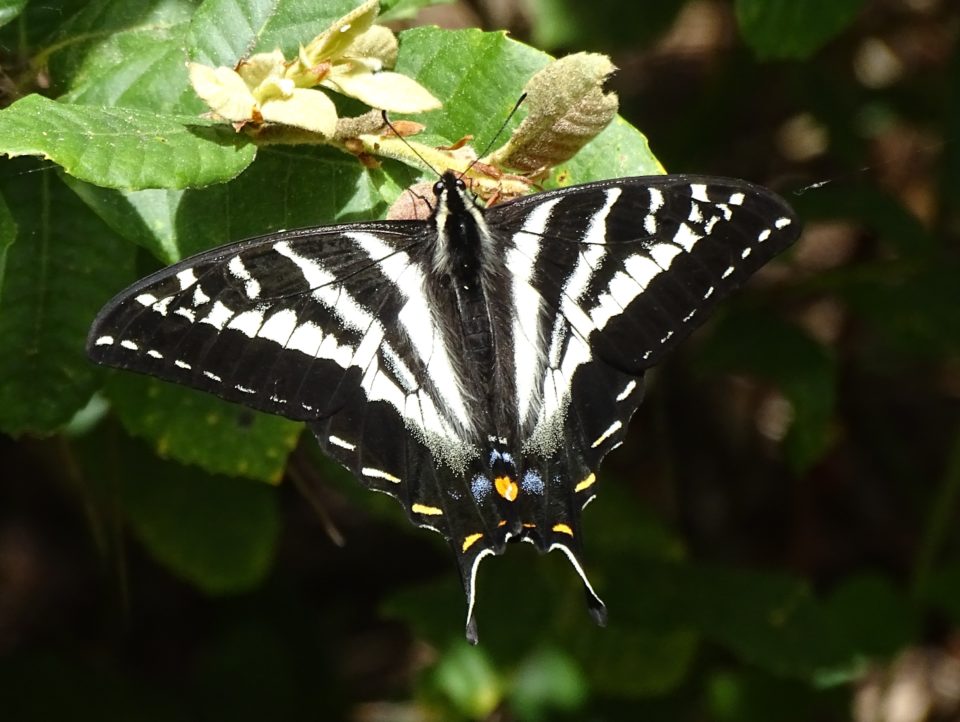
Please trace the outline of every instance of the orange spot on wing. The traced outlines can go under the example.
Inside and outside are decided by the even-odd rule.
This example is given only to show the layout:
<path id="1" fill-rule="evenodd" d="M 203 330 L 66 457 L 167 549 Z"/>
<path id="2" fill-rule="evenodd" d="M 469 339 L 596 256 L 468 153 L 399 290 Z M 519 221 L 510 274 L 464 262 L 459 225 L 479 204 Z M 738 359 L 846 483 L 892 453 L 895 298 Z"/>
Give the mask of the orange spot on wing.
<path id="1" fill-rule="evenodd" d="M 582 491 L 586 489 L 594 484 L 596 480 L 595 473 L 590 473 L 587 477 L 577 484 L 574 489 L 575 493 Z"/>
<path id="2" fill-rule="evenodd" d="M 513 501 L 518 497 L 519 488 L 515 481 L 510 476 L 501 476 L 494 480 L 496 490 L 500 496 L 509 501 Z"/>
<path id="3" fill-rule="evenodd" d="M 553 526 L 552 529 L 554 532 L 563 533 L 573 537 L 574 535 L 573 531 L 570 526 L 564 523 L 558 523 Z"/>
<path id="4" fill-rule="evenodd" d="M 426 505 L 417 503 L 414 503 L 411 508 L 414 513 L 426 515 L 441 515 L 443 514 L 442 510 L 436 507 Z"/>
<path id="5" fill-rule="evenodd" d="M 483 533 L 476 533 L 466 536 L 462 545 L 462 552 L 466 552 L 470 547 L 483 537 Z"/>

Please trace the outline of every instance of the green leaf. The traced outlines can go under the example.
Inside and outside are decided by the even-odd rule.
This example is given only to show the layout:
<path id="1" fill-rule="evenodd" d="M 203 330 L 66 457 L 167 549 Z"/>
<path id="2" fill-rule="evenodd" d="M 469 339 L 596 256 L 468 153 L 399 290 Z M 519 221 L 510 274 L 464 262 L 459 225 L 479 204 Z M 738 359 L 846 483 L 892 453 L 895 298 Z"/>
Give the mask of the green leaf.
<path id="1" fill-rule="evenodd" d="M 109 378 L 107 394 L 128 433 L 149 441 L 159 456 L 198 466 L 209 472 L 245 477 L 278 484 L 285 467 L 287 457 L 294 447 L 302 430 L 301 424 L 228 403 L 208 394 L 130 373 L 116 373 Z"/>
<path id="2" fill-rule="evenodd" d="M 162 188 L 180 188 L 218 183 L 234 178 L 249 165 L 256 153 L 255 147 L 228 127 L 190 116 L 168 115 L 138 110 L 72 105 L 55 102 L 38 95 L 29 95 L 0 112 L 0 153 L 13 156 L 33 155 L 51 159 L 77 178 L 102 186 L 125 189 Z"/>
<path id="3" fill-rule="evenodd" d="M 535 20 L 532 24 L 533 41 L 538 47 L 580 49 L 584 48 L 597 49 L 636 48 L 641 47 L 663 34 L 669 27 L 684 4 L 684 0 L 658 0 L 654 2 L 636 2 L 626 3 L 621 0 L 594 0 L 587 2 L 580 0 L 536 0 L 532 3 Z"/>
<path id="4" fill-rule="evenodd" d="M 0 303 L 2 303 L 4 282 L 6 275 L 6 265 L 7 255 L 9 248 L 16 238 L 17 234 L 17 226 L 12 214 L 3 196 L 0 194 Z"/>
<path id="5" fill-rule="evenodd" d="M 522 660 L 512 679 L 511 689 L 508 693 L 508 700 L 520 719 L 532 722 L 543 719 L 552 719 L 554 711 L 571 712 L 582 706 L 588 696 L 588 685 L 583 673 L 569 655 L 553 647 L 538 649 Z"/>
<path id="6" fill-rule="evenodd" d="M 755 669 L 725 669 L 710 674 L 705 686 L 709 713 L 706 718 L 720 722 L 806 722 L 816 719 L 843 719 L 850 704 L 846 698 L 842 698 L 838 709 L 831 715 L 817 709 L 817 703 L 823 703 L 826 696 L 822 690 L 816 690 L 802 681 L 776 677 Z"/>
<path id="7" fill-rule="evenodd" d="M 160 189 L 148 189 L 137 191 L 125 191 L 103 188 L 66 176 L 66 183 L 111 229 L 128 240 L 141 246 L 167 265 L 174 263 L 182 258 L 176 220 L 181 201 L 188 191 Z"/>
<path id="8" fill-rule="evenodd" d="M 166 113 L 204 113 L 206 108 L 188 84 L 183 49 L 188 25 L 184 24 L 168 27 L 153 27 L 112 35 L 87 55 L 85 65 L 59 100 L 75 104 L 112 107 L 130 107 Z"/>
<path id="9" fill-rule="evenodd" d="M 182 191 L 155 189 L 122 192 L 72 180 L 67 183 L 109 226 L 129 240 L 145 248 L 165 264 L 171 264 L 191 254 L 236 240 L 278 230 L 379 217 L 386 212 L 387 202 L 383 197 L 394 198 L 415 179 L 415 171 L 396 162 L 387 162 L 381 170 L 367 171 L 344 153 L 326 148 L 299 149 L 296 153 L 275 146 L 259 150 L 257 158 L 243 174 L 232 183 Z M 333 192 L 317 193 L 319 187 Z"/>
<path id="10" fill-rule="evenodd" d="M 744 38 L 760 59 L 806 59 L 850 24 L 863 5 L 863 0 L 736 0 L 735 7 L 737 20 Z"/>
<path id="11" fill-rule="evenodd" d="M 402 34 L 397 70 L 414 78 L 445 104 L 442 111 L 411 116 L 426 125 L 428 132 L 451 142 L 469 134 L 475 136 L 473 146 L 482 152 L 492 141 L 523 91 L 526 80 L 551 60 L 547 54 L 512 40 L 501 33 L 486 33 L 476 30 L 447 31 L 436 28 L 415 28 Z M 552 185 L 574 183 L 617 176 L 662 173 L 662 167 L 650 151 L 646 139 L 640 132 L 618 117 L 599 135 L 569 162 L 556 169 Z M 522 109 L 513 123 L 518 125 L 523 114 Z"/>
<path id="12" fill-rule="evenodd" d="M 960 304 L 960 287 L 956 282 L 960 269 L 960 265 L 951 255 L 929 254 L 921 266 L 894 262 L 870 269 L 862 267 L 858 275 L 841 280 L 838 291 L 860 318 L 866 321 L 879 342 L 864 350 L 864 363 L 889 374 L 891 365 L 902 363 L 904 359 L 923 359 L 938 362 L 946 355 L 955 354 L 960 348 L 960 316 L 954 311 Z"/>
<path id="13" fill-rule="evenodd" d="M 794 326 L 766 311 L 725 315 L 699 354 L 697 364 L 700 371 L 747 372 L 777 385 L 790 402 L 793 416 L 785 442 L 788 457 L 795 470 L 801 472 L 817 461 L 831 443 L 829 431 L 835 403 L 837 376 L 836 362 L 828 350 Z"/>
<path id="14" fill-rule="evenodd" d="M 232 183 L 186 192 L 177 209 L 175 223 L 177 245 L 182 255 L 189 255 L 213 246 L 276 230 L 376 218 L 385 214 L 389 203 L 417 177 L 414 170 L 395 162 L 384 163 L 381 169 L 367 171 L 351 157 L 329 148 L 293 149 L 270 147 L 260 151 L 256 162 Z"/>
<path id="15" fill-rule="evenodd" d="M 859 654 L 865 657 L 883 657 L 892 655 L 914 641 L 918 632 L 918 614 L 903 595 L 895 589 L 887 578 L 872 574 L 860 574 L 844 580 L 829 596 L 825 602 L 825 607 Z"/>
<path id="16" fill-rule="evenodd" d="M 27 4 L 27 0 L 0 0 L 0 26 L 5 25 L 17 17 Z"/>
<path id="17" fill-rule="evenodd" d="M 162 112 L 201 113 L 205 108 L 187 84 L 185 47 L 190 18 L 196 4 L 191 0 L 148 0 L 132 3 L 127 0 L 95 0 L 62 27 L 52 48 L 48 66 L 56 89 L 62 92 L 59 100 L 78 104 L 134 107 Z"/>
<path id="18" fill-rule="evenodd" d="M 259 149 L 257 161 L 232 183 L 189 191 L 181 197 L 155 191 L 127 196 L 75 184 L 78 193 L 119 233 L 148 249 L 164 262 L 247 236 L 287 228 L 382 217 L 390 203 L 421 173 L 387 161 L 379 171 L 366 171 L 352 157 L 331 149 L 289 148 L 274 146 Z M 453 32 L 427 27 L 403 34 L 398 64 L 411 76 L 421 72 L 428 87 L 442 98 L 454 98 L 443 111 L 420 116 L 440 143 L 471 133 L 480 133 L 479 148 L 491 139 L 519 95 L 528 76 L 550 61 L 549 56 L 499 35 L 470 30 Z M 557 173 L 566 183 L 631 174 L 662 172 L 643 136 L 619 117 Z M 501 69 L 512 67 L 508 82 Z M 435 70 L 449 67 L 453 61 L 454 72 Z"/>
<path id="19" fill-rule="evenodd" d="M 190 59 L 210 66 L 233 66 L 241 59 L 257 52 L 269 52 L 279 47 L 287 57 L 325 30 L 336 20 L 360 5 L 360 0 L 326 0 L 322 3 L 299 0 L 205 0 L 194 15 L 191 23 L 188 53 Z"/>
<path id="20" fill-rule="evenodd" d="M 662 622 L 659 626 L 652 620 L 627 619 L 614 615 L 608 627 L 602 630 L 586 629 L 579 634 L 573 647 L 574 654 L 586 671 L 592 690 L 600 694 L 633 699 L 660 696 L 676 689 L 688 675 L 699 647 L 699 635 L 695 629 Z"/>
<path id="21" fill-rule="evenodd" d="M 472 646 L 461 640 L 445 652 L 431 674 L 433 683 L 461 714 L 471 719 L 486 719 L 500 703 L 503 695 L 503 686 L 495 668 L 482 648 Z"/>
<path id="22" fill-rule="evenodd" d="M 380 5 L 381 10 L 377 20 L 378 24 L 413 18 L 421 9 L 432 6 L 450 4 L 455 0 L 381 0 Z"/>
<path id="23" fill-rule="evenodd" d="M 133 279 L 132 248 L 117 237 L 65 188 L 55 174 L 41 171 L 33 161 L 5 161 L 0 164 L 0 189 L 8 202 L 18 229 L 17 241 L 7 250 L 3 294 L 0 304 L 0 336 L 3 340 L 0 362 L 0 427 L 7 434 L 53 433 L 85 405 L 98 386 L 103 375 L 85 358 L 84 343 L 90 323 L 113 289 L 121 288 Z"/>
<path id="24" fill-rule="evenodd" d="M 243 238 L 278 230 L 373 218 L 383 215 L 388 207 L 384 197 L 394 198 L 415 179 L 415 171 L 395 162 L 386 162 L 381 170 L 369 171 L 339 151 L 322 148 L 299 149 L 296 153 L 275 146 L 260 150 L 254 163 L 234 182 L 184 191 L 153 189 L 126 192 L 102 188 L 71 179 L 67 183 L 109 226 L 129 240 L 145 248 L 164 264 L 171 264 L 191 254 Z M 316 193 L 317 188 L 334 189 L 327 193 Z"/>
<path id="25" fill-rule="evenodd" d="M 677 613 L 687 617 L 707 637 L 723 645 L 743 659 L 773 674 L 800 678 L 812 681 L 835 680 L 858 670 L 859 657 L 855 646 L 846 637 L 837 620 L 818 603 L 804 582 L 780 573 L 765 573 L 716 567 L 686 567 L 678 569 Z"/>
<path id="26" fill-rule="evenodd" d="M 209 594 L 224 594 L 245 591 L 259 584 L 269 571 L 279 536 L 280 523 L 275 490 L 265 485 L 221 476 L 209 475 L 197 469 L 158 460 L 146 454 L 139 445 L 123 443 L 120 465 L 116 471 L 120 499 L 124 513 L 134 533 L 154 557 L 176 574 Z"/>

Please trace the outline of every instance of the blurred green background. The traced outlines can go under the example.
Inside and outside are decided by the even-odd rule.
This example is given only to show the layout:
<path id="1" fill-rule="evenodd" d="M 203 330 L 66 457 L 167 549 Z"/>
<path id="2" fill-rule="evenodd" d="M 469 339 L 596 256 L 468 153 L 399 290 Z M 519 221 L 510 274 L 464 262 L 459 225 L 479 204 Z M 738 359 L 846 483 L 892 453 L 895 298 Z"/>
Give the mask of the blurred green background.
<path id="1" fill-rule="evenodd" d="M 906 722 L 960 719 L 960 247 L 960 5 L 950 0 L 662 0 L 655 3 L 569 0 L 427 2 L 384 2 L 396 30 L 433 23 L 449 28 L 509 29 L 511 37 L 556 55 L 588 49 L 609 54 L 620 69 L 609 85 L 620 94 L 622 116 L 642 131 L 667 170 L 739 176 L 774 188 L 794 205 L 806 226 L 798 246 L 768 266 L 648 380 L 648 391 L 625 444 L 602 467 L 600 494 L 584 516 L 587 570 L 610 611 L 609 629 L 591 626 L 577 581 L 563 558 L 539 557 L 525 544 L 483 564 L 479 581 L 480 647 L 462 641 L 463 597 L 449 550 L 438 536 L 410 526 L 393 500 L 369 493 L 323 458 L 298 428 L 117 374 L 106 381 L 112 409 L 100 394 L 78 415 L 28 428 L 7 422 L 0 446 L 0 717 L 13 720 L 231 720 L 299 719 L 415 722 L 441 720 L 840 720 Z M 77 26 L 129 22 L 107 2 L 0 0 L 0 89 L 5 105 L 31 89 L 84 101 L 83 56 L 67 53 Z M 60 322 L 38 311 L 25 320 L 12 313 L 11 289 L 45 284 L 47 265 L 89 269 L 55 242 L 29 246 L 21 239 L 0 251 L 5 305 L 0 305 L 0 369 L 21 368 L 24 354 L 35 353 L 36 389 L 31 374 L 0 375 L 0 403 L 35 398 L 35 417 L 44 418 L 46 368 L 77 345 L 24 348 L 23 327 Z M 2 159 L 3 226 L 40 201 L 103 266 L 123 265 L 128 275 L 157 266 L 144 252 L 119 263 L 111 240 L 84 216 L 99 202 L 73 180 L 68 193 L 49 164 Z M 204 455 L 204 424 L 230 436 L 263 471 L 238 458 L 225 476 L 157 456 L 177 440 L 172 415 L 196 421 L 187 443 Z M 143 1 L 136 31 L 180 26 L 202 2 Z M 99 59 L 122 56 L 122 39 Z M 362 171 L 353 165 L 342 173 L 351 184 Z"/>

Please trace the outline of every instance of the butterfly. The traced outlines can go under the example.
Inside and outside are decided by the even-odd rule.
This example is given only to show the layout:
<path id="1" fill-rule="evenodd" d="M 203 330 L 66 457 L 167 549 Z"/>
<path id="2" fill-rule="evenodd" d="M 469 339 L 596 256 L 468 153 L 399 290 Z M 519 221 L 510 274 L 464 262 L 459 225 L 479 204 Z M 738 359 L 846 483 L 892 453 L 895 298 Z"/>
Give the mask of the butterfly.
<path id="1" fill-rule="evenodd" d="M 475 592 L 478 566 L 485 557 L 503 553 L 508 541 L 528 541 L 542 552 L 560 550 L 582 580 L 591 616 L 603 625 L 607 611 L 589 581 L 582 561 L 581 510 L 596 497 L 600 460 L 623 442 L 628 423 L 641 401 L 643 373 L 701 324 L 720 300 L 799 236 L 799 223 L 787 203 L 769 190 L 740 180 L 683 175 L 620 178 L 543 192 L 485 208 L 476 203 L 459 176 L 447 170 L 436 183 L 428 219 L 360 222 L 273 233 L 201 253 L 146 277 L 114 297 L 95 318 L 86 348 L 93 361 L 180 383 L 259 410 L 306 422 L 324 451 L 370 488 L 396 497 L 414 524 L 440 532 L 453 548 L 466 595 L 466 636 L 476 643 Z"/>

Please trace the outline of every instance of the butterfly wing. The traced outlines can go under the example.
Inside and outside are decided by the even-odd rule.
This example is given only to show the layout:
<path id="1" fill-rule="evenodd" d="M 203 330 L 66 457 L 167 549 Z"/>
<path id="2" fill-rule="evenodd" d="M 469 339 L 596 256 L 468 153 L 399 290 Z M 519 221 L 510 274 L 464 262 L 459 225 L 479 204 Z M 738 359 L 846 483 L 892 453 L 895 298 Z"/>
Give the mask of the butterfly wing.
<path id="1" fill-rule="evenodd" d="M 389 428 L 407 423 L 437 447 L 455 448 L 460 442 L 464 412 L 458 399 L 446 403 L 435 391 L 433 378 L 411 345 L 429 346 L 440 336 L 428 312 L 423 315 L 419 255 L 432 229 L 426 222 L 358 224 L 280 233 L 214 249 L 155 273 L 122 292 L 101 311 L 88 334 L 88 355 L 99 363 L 145 373 L 216 394 L 222 398 L 293 419 L 316 422 L 338 416 L 351 421 L 348 428 L 387 409 L 398 418 Z M 338 435 L 339 425 L 330 427 L 322 441 L 336 459 L 353 456 L 362 443 L 351 434 Z M 395 472 L 376 466 L 370 466 L 391 477 Z M 380 446 L 394 438 L 384 432 Z"/>
<path id="2" fill-rule="evenodd" d="M 486 220 L 502 243 L 516 310 L 513 333 L 517 416 L 529 474 L 533 473 L 538 493 L 523 495 L 523 514 L 539 532 L 531 537 L 541 550 L 561 549 L 584 579 L 592 608 L 602 617 L 602 606 L 587 582 L 580 563 L 580 511 L 596 494 L 596 471 L 604 455 L 622 442 L 629 421 L 642 399 L 642 374 L 702 323 L 716 304 L 798 236 L 800 227 L 788 205 L 772 192 L 744 181 L 692 176 L 652 176 L 593 183 L 540 194 L 489 209 Z"/>

